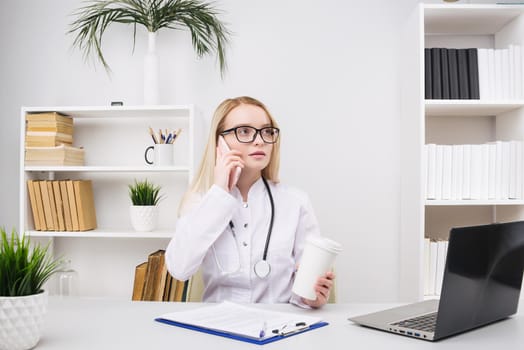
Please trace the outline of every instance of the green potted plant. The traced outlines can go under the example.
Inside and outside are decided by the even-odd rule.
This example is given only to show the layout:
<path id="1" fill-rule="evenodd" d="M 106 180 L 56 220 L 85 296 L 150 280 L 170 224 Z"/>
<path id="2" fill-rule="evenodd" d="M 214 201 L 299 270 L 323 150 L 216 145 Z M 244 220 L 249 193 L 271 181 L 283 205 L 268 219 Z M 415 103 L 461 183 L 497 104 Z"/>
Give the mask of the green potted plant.
<path id="1" fill-rule="evenodd" d="M 25 235 L 21 237 L 13 230 L 9 238 L 4 228 L 0 228 L 0 338 L 0 349 L 8 349 L 12 350 L 33 348 L 39 342 L 42 323 L 47 307 L 47 291 L 43 291 L 43 285 L 59 268 L 62 263 L 61 259 L 54 259 L 48 253 L 48 245 L 44 246 L 33 244 L 31 249 L 29 238 Z"/>
<path id="2" fill-rule="evenodd" d="M 136 39 L 136 25 L 144 26 L 148 32 L 148 50 L 144 62 L 144 98 L 146 104 L 154 104 L 158 102 L 158 57 L 156 53 L 156 42 L 157 32 L 162 28 L 178 30 L 186 29 L 190 32 L 193 47 L 199 57 L 214 53 L 217 55 L 222 76 L 226 67 L 226 47 L 230 33 L 226 27 L 218 18 L 219 11 L 210 4 L 200 0 L 91 0 L 89 4 L 82 7 L 73 14 L 78 17 L 72 22 L 69 33 L 76 34 L 73 45 L 83 51 L 84 59 L 94 54 L 109 73 L 110 69 L 102 53 L 102 37 L 109 25 L 113 23 L 133 24 L 133 46 Z"/>
<path id="3" fill-rule="evenodd" d="M 160 186 L 156 186 L 146 179 L 142 181 L 135 181 L 133 185 L 128 185 L 130 198 L 132 202 L 130 209 L 131 223 L 136 231 L 151 231 L 156 228 L 158 219 L 158 209 L 157 205 L 162 197 L 160 194 Z"/>

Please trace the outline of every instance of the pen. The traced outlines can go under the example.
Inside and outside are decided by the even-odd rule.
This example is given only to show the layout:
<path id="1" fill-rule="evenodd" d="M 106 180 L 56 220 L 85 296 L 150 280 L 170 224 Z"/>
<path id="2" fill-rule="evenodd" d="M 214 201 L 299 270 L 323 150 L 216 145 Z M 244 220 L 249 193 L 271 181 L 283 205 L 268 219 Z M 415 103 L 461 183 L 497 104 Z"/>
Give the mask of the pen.
<path id="1" fill-rule="evenodd" d="M 259 336 L 259 338 L 264 338 L 266 334 L 267 328 L 267 323 L 268 322 L 264 321 L 263 326 L 260 331 Z"/>
<path id="2" fill-rule="evenodd" d="M 272 332 L 274 334 L 285 335 L 296 332 L 305 328 L 307 328 L 307 326 L 306 322 L 298 322 L 293 325 L 286 324 L 284 325 L 279 329 L 273 329 Z"/>

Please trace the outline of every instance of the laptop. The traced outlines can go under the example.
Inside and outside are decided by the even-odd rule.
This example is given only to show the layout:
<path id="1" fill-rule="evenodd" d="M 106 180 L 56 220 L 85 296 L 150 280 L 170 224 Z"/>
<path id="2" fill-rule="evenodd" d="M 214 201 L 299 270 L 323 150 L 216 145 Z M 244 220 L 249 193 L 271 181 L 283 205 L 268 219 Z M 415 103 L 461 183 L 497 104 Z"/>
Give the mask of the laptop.
<path id="1" fill-rule="evenodd" d="M 440 300 L 429 300 L 352 318 L 348 319 L 360 325 L 425 340 L 433 341 L 463 332 L 504 319 L 517 312 L 524 268 L 524 221 L 516 222 L 457 228 L 451 229 Z"/>

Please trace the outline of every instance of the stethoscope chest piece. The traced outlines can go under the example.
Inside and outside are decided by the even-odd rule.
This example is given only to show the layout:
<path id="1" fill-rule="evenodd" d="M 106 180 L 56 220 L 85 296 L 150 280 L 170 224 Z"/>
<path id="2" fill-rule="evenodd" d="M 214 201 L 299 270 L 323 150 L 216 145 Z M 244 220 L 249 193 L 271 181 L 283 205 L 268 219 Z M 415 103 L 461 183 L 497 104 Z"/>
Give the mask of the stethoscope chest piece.
<path id="1" fill-rule="evenodd" d="M 259 260 L 254 266 L 254 271 L 256 275 L 260 278 L 266 278 L 269 274 L 271 270 L 270 264 L 265 260 Z"/>

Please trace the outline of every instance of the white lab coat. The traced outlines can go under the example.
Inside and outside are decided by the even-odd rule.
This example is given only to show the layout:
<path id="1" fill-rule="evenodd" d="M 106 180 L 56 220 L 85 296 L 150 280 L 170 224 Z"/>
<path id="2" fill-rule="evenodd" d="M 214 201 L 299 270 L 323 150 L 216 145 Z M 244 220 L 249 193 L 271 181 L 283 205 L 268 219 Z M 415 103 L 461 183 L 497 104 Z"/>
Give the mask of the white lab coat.
<path id="1" fill-rule="evenodd" d="M 274 200 L 275 209 L 273 229 L 268 249 L 267 260 L 271 267 L 271 273 L 263 280 L 253 273 L 254 264 L 262 259 L 271 216 L 271 208 L 268 193 L 261 178 L 249 190 L 247 203 L 243 203 L 240 192 L 236 187 L 229 193 L 214 184 L 208 192 L 196 199 L 192 208 L 177 221 L 175 233 L 166 250 L 166 263 L 169 271 L 176 279 L 187 280 L 201 267 L 205 287 L 203 300 L 207 302 L 217 302 L 225 300 L 238 302 L 285 303 L 290 302 L 301 304 L 298 297 L 294 296 L 291 292 L 296 266 L 300 259 L 307 235 L 320 235 L 319 227 L 308 197 L 302 191 L 280 184 L 275 184 L 268 181 Z M 231 220 L 234 226 L 233 230 L 228 226 Z"/>

